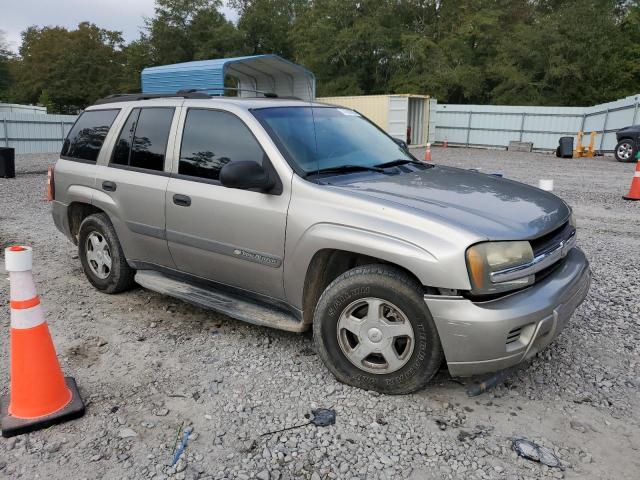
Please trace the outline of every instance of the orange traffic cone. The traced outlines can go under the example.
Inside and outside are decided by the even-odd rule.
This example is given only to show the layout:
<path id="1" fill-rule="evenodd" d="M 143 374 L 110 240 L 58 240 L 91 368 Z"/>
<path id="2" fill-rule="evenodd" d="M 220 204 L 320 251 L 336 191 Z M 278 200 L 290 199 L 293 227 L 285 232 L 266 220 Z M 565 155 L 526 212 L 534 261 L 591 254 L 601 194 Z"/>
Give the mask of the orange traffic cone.
<path id="1" fill-rule="evenodd" d="M 85 408 L 73 378 L 63 376 L 35 286 L 32 276 L 32 248 L 22 246 L 13 246 L 5 249 L 5 266 L 9 273 L 11 318 L 11 372 L 10 399 L 3 396 L 0 417 L 2 436 L 8 437 L 48 427 L 54 424 L 79 417 L 84 414 Z"/>
<path id="2" fill-rule="evenodd" d="M 425 162 L 431 162 L 432 160 L 431 143 L 427 143 L 426 148 L 424 159 Z"/>
<path id="3" fill-rule="evenodd" d="M 625 196 L 622 197 L 626 200 L 633 200 L 635 201 L 640 200 L 640 151 L 637 155 L 638 160 L 630 188 L 629 193 Z"/>

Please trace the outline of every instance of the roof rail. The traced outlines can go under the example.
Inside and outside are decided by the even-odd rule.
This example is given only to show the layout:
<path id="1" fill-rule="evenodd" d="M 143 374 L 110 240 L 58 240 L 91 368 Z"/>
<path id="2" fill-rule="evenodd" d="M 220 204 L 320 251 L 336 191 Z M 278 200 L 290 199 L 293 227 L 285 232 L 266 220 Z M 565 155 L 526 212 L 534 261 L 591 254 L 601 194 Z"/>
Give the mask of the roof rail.
<path id="1" fill-rule="evenodd" d="M 271 92 L 266 92 L 258 90 L 240 88 L 230 87 L 210 87 L 212 88 L 194 89 L 187 89 L 179 90 L 177 94 L 186 94 L 217 91 L 223 90 L 224 91 L 247 92 L 258 93 L 264 95 L 265 98 L 278 98 L 278 94 Z M 210 94 L 208 95 L 217 96 L 221 96 L 221 94 Z"/>
<path id="2" fill-rule="evenodd" d="M 193 91 L 185 92 L 181 91 L 176 93 L 152 93 L 116 94 L 110 95 L 96 101 L 93 105 L 99 105 L 111 103 L 145 100 L 160 98 L 175 98 L 202 99 L 210 98 L 210 95 L 200 92 Z"/>

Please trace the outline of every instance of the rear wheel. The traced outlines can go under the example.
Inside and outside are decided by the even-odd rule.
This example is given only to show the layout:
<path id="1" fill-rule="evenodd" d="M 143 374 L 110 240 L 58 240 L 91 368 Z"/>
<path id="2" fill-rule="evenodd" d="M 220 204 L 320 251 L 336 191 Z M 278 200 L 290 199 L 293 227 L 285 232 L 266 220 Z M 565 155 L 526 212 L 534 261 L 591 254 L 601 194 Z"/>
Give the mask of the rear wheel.
<path id="1" fill-rule="evenodd" d="M 106 293 L 117 293 L 131 288 L 134 284 L 134 270 L 130 268 L 126 261 L 114 228 L 106 214 L 95 214 L 86 217 L 80 225 L 78 241 L 78 252 L 86 277 L 95 288 Z"/>
<path id="2" fill-rule="evenodd" d="M 443 360 L 442 349 L 434 322 L 424 301 L 421 286 L 410 276 L 400 269 L 386 265 L 370 265 L 353 269 L 340 276 L 328 286 L 319 300 L 314 317 L 314 339 L 319 355 L 338 380 L 353 386 L 390 394 L 410 393 L 424 387 L 438 370 Z"/>
<path id="3" fill-rule="evenodd" d="M 617 161 L 622 162 L 632 162 L 636 160 L 637 149 L 634 141 L 630 139 L 623 139 L 618 142 L 615 148 L 614 154 Z"/>

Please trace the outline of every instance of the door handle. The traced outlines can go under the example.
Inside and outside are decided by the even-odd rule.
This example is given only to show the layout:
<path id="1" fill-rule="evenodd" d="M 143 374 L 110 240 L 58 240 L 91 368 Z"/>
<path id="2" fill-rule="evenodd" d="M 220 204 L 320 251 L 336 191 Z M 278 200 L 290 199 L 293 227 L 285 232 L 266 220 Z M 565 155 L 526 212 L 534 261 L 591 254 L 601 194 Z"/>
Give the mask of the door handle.
<path id="1" fill-rule="evenodd" d="M 182 206 L 187 207 L 191 205 L 191 198 L 188 196 L 180 194 L 174 194 L 173 197 L 173 203 L 179 206 Z"/>
<path id="2" fill-rule="evenodd" d="M 103 181 L 102 184 L 102 189 L 106 191 L 116 191 L 117 186 L 115 182 L 109 181 Z"/>

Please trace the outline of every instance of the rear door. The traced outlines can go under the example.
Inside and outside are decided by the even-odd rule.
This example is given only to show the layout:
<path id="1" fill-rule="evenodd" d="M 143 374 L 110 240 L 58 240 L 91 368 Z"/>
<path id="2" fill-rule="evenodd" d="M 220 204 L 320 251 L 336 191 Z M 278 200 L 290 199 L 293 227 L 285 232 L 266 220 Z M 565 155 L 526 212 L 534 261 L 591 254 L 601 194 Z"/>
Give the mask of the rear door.
<path id="1" fill-rule="evenodd" d="M 165 194 L 169 177 L 171 159 L 167 155 L 167 146 L 172 144 L 175 134 L 174 120 L 178 105 L 129 108 L 126 118 L 117 138 L 107 165 L 99 169 L 96 180 L 96 189 L 102 193 L 97 196 L 106 205 L 100 206 L 109 213 L 121 243 L 127 259 L 145 264 L 152 264 L 170 267 L 174 267 L 168 248 L 165 236 Z"/>
<path id="2" fill-rule="evenodd" d="M 219 178 L 221 168 L 227 163 L 240 160 L 257 162 L 265 165 L 269 160 L 257 139 L 245 122 L 236 115 L 227 111 L 199 108 L 185 109 L 177 170 L 169 181 L 166 197 L 167 235 L 170 252 L 179 270 L 220 283 L 276 298 L 283 298 L 283 261 L 287 210 L 290 196 L 288 184 L 280 194 L 272 194 L 228 188 L 221 185 Z"/>

